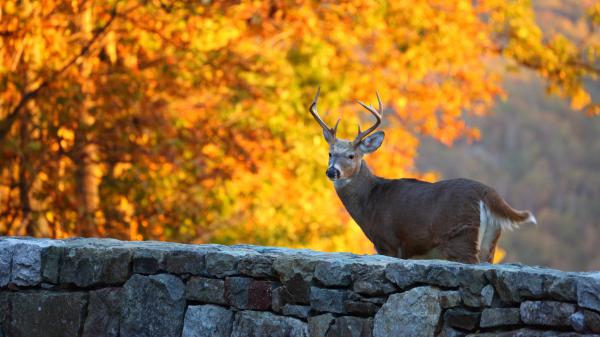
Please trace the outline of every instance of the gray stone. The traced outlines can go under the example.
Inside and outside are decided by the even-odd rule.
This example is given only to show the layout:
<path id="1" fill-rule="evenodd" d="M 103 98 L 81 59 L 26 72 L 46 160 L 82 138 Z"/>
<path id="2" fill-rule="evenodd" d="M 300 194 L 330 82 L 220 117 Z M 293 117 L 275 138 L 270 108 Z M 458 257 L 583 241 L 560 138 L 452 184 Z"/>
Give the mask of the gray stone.
<path id="1" fill-rule="evenodd" d="M 460 305 L 462 301 L 461 299 L 461 295 L 459 291 L 442 291 L 439 298 L 441 307 L 444 309 L 455 307 Z"/>
<path id="2" fill-rule="evenodd" d="M 576 297 L 576 279 L 570 274 L 566 274 L 563 272 L 520 265 L 500 265 L 498 268 L 491 270 L 486 274 L 488 278 L 493 285 L 501 300 L 506 303 L 517 303 L 525 299 L 552 299 L 564 301 L 575 301 Z"/>
<path id="3" fill-rule="evenodd" d="M 486 328 L 504 326 L 515 325 L 520 322 L 520 308 L 485 308 L 481 315 L 480 325 L 482 328 Z"/>
<path id="4" fill-rule="evenodd" d="M 600 272 L 583 277 L 579 278 L 577 284 L 577 301 L 579 306 L 585 308 L 600 311 Z"/>
<path id="5" fill-rule="evenodd" d="M 446 324 L 445 324 L 440 332 L 437 336 L 438 337 L 463 337 L 467 334 L 466 333 L 459 330 L 453 328 Z"/>
<path id="6" fill-rule="evenodd" d="M 131 251 L 127 248 L 119 247 L 107 247 L 86 246 L 82 247 L 70 247 L 65 250 L 62 260 L 60 271 L 60 282 L 64 284 L 74 284 L 79 287 L 85 287 L 101 285 L 120 285 L 126 282 L 130 274 Z"/>
<path id="7" fill-rule="evenodd" d="M 231 311 L 219 306 L 211 305 L 200 305 L 196 306 L 189 306 L 187 309 L 184 322 L 182 337 L 231 337 L 232 324 L 234 315 Z"/>
<path id="8" fill-rule="evenodd" d="M 249 289 L 253 279 L 245 277 L 227 277 L 225 284 L 225 294 L 226 302 L 230 305 L 237 308 L 242 309 L 248 309 L 249 295 Z"/>
<path id="9" fill-rule="evenodd" d="M 444 316 L 444 323 L 450 326 L 455 328 L 459 328 L 463 330 L 472 331 L 477 327 L 478 327 L 481 313 L 469 311 L 463 308 L 452 308 L 445 311 Z"/>
<path id="10" fill-rule="evenodd" d="M 64 248 L 60 246 L 50 246 L 41 250 L 42 272 L 42 281 L 46 283 L 59 284 L 59 275 L 60 265 L 62 262 L 62 257 Z"/>
<path id="11" fill-rule="evenodd" d="M 10 276 L 10 283 L 20 286 L 34 286 L 39 284 L 44 281 L 55 283 L 57 282 L 58 264 L 60 253 L 60 248 L 50 246 L 56 242 L 49 240 L 25 240 L 9 239 L 0 243 L 4 246 L 2 256 L 5 265 L 11 253 Z M 5 274 L 0 279 L 2 285 L 6 280 L 6 272 L 2 273 L 0 271 L 0 275 Z M 60 243 L 55 244 L 60 245 Z"/>
<path id="12" fill-rule="evenodd" d="M 3 324 L 8 323 L 8 321 L 10 317 L 9 313 L 11 292 L 5 291 L 0 291 L 0 330 L 2 330 L 1 328 Z"/>
<path id="13" fill-rule="evenodd" d="M 166 270 L 170 273 L 177 274 L 203 275 L 205 272 L 205 255 L 207 255 L 206 251 L 202 249 L 193 249 L 188 249 L 174 250 L 166 253 L 164 258 Z"/>
<path id="14" fill-rule="evenodd" d="M 4 241 L 0 241 L 0 288 L 6 287 L 10 281 L 11 277 L 11 273 L 12 258 L 14 249 L 14 245 L 10 241 L 6 240 Z"/>
<path id="15" fill-rule="evenodd" d="M 386 301 L 387 300 L 387 296 L 383 297 L 362 297 L 361 295 L 360 300 L 362 301 L 371 303 L 379 305 L 383 305 Z"/>
<path id="16" fill-rule="evenodd" d="M 253 254 L 251 255 L 246 255 L 242 256 L 238 262 L 238 269 L 240 274 L 258 278 L 265 278 L 274 277 L 276 274 L 273 265 L 275 257 L 268 255 L 263 255 Z"/>
<path id="17" fill-rule="evenodd" d="M 310 317 L 308 319 L 308 325 L 309 335 L 312 337 L 326 337 L 331 325 L 334 322 L 335 318 L 332 314 L 328 313 L 322 315 Z"/>
<path id="18" fill-rule="evenodd" d="M 431 287 L 417 287 L 403 293 L 390 295 L 387 301 L 375 316 L 373 335 L 376 337 L 386 337 L 390 336 L 399 337 L 422 337 L 433 336 L 438 325 L 441 313 L 441 306 L 439 302 L 439 290 Z"/>
<path id="19" fill-rule="evenodd" d="M 546 292 L 551 299 L 562 301 L 575 302 L 577 301 L 577 278 L 571 275 L 563 275 L 562 276 L 563 272 L 559 272 L 556 276 L 548 279 L 545 283 L 544 287 Z"/>
<path id="20" fill-rule="evenodd" d="M 353 291 L 359 294 L 375 296 L 393 293 L 397 290 L 393 283 L 388 280 L 385 275 L 385 266 L 376 266 L 354 265 L 352 277 L 353 281 Z"/>
<path id="21" fill-rule="evenodd" d="M 313 309 L 317 311 L 323 312 L 340 313 L 344 313 L 344 304 L 345 300 L 349 297 L 350 293 L 345 290 L 330 289 L 326 289 L 315 287 L 311 287 L 310 298 L 310 304 Z"/>
<path id="22" fill-rule="evenodd" d="M 482 296 L 478 294 L 474 294 L 461 288 L 459 291 L 461 298 L 462 302 L 468 307 L 475 308 L 477 308 L 484 306 Z"/>
<path id="23" fill-rule="evenodd" d="M 584 310 L 584 318 L 585 324 L 592 332 L 596 333 L 600 333 L 600 314 L 596 312 L 589 310 Z"/>
<path id="24" fill-rule="evenodd" d="M 401 289 L 405 289 L 419 283 L 424 283 L 428 269 L 427 265 L 419 262 L 411 261 L 401 261 L 403 262 L 389 265 L 386 268 L 385 274 L 386 278 L 395 284 Z"/>
<path id="25" fill-rule="evenodd" d="M 240 309 L 267 310 L 271 308 L 272 296 L 273 283 L 269 281 L 253 280 L 255 279 L 244 277 L 228 277 L 225 281 L 225 297 L 228 304 Z"/>
<path id="26" fill-rule="evenodd" d="M 272 293 L 272 306 L 275 311 L 279 311 L 282 306 L 286 304 L 308 304 L 310 301 L 310 284 L 304 280 L 300 274 L 296 274 L 295 276 L 285 282 L 284 286 L 274 289 Z"/>
<path id="27" fill-rule="evenodd" d="M 142 274 L 149 275 L 159 273 L 157 272 L 166 270 L 166 264 L 165 259 L 166 251 L 162 249 L 154 248 L 156 249 L 138 249 L 134 250 L 132 260 L 133 268 L 133 272 L 138 274 Z"/>
<path id="28" fill-rule="evenodd" d="M 226 304 L 227 302 L 225 298 L 225 281 L 218 279 L 212 279 L 201 277 L 191 277 L 186 284 L 186 299 L 205 303 Z"/>
<path id="29" fill-rule="evenodd" d="M 262 337 L 266 336 L 273 337 L 309 337 L 308 328 L 306 323 L 294 318 L 275 315 L 269 312 L 245 311 L 241 311 L 236 314 L 233 326 L 231 337 Z"/>
<path id="30" fill-rule="evenodd" d="M 288 279 L 284 281 L 284 286 L 286 290 L 288 297 L 288 303 L 292 303 L 305 304 L 309 303 L 310 297 L 310 289 L 311 291 L 310 283 L 300 274 L 296 274 Z"/>
<path id="31" fill-rule="evenodd" d="M 369 319 L 365 319 L 356 317 L 348 316 L 343 316 L 335 319 L 334 323 L 329 329 L 326 336 L 329 337 L 370 337 L 372 328 L 372 321 Z"/>
<path id="32" fill-rule="evenodd" d="M 282 256 L 278 256 L 274 261 L 273 267 L 282 282 L 285 283 L 295 277 L 299 276 L 306 282 L 311 282 L 313 278 L 315 268 L 318 261 L 315 257 L 310 257 L 299 255 L 286 255 Z"/>
<path id="33" fill-rule="evenodd" d="M 547 326 L 570 326 L 569 317 L 574 313 L 576 308 L 574 304 L 554 301 L 526 301 L 521 303 L 520 308 L 520 315 L 523 322 L 527 324 Z"/>
<path id="34" fill-rule="evenodd" d="M 488 307 L 492 306 L 494 299 L 495 291 L 492 285 L 487 285 L 482 289 L 481 294 L 481 302 L 484 306 Z"/>
<path id="35" fill-rule="evenodd" d="M 347 286 L 351 284 L 352 280 L 352 265 L 348 263 L 341 262 L 335 261 L 321 261 L 316 264 L 315 271 L 315 278 L 322 284 L 327 287 L 343 286 Z"/>
<path id="36" fill-rule="evenodd" d="M 239 274 L 238 267 L 238 261 L 249 254 L 256 255 L 256 252 L 244 251 L 226 251 L 210 252 L 206 254 L 206 271 L 208 275 L 215 277 L 224 277 Z"/>
<path id="37" fill-rule="evenodd" d="M 434 260 L 402 260 L 404 261 L 389 264 L 386 268 L 385 273 L 386 278 L 396 285 L 401 289 L 405 289 L 420 284 L 425 284 L 449 288 L 461 287 L 464 290 L 479 295 L 486 282 L 486 274 L 491 267 L 487 265 L 469 265 L 453 262 Z"/>
<path id="38" fill-rule="evenodd" d="M 529 273 L 520 269 L 516 269 L 502 269 L 494 270 L 489 274 L 490 280 L 502 301 L 506 303 L 518 303 L 524 298 L 540 298 L 543 293 L 543 284 L 544 280 L 542 275 Z"/>
<path id="39" fill-rule="evenodd" d="M 583 311 L 578 311 L 573 314 L 569 317 L 569 321 L 571 325 L 576 332 L 581 332 L 583 333 L 587 331 L 587 329 L 585 323 L 585 319 Z"/>
<path id="40" fill-rule="evenodd" d="M 379 310 L 380 306 L 370 302 L 349 300 L 345 300 L 344 303 L 344 312 L 352 314 L 364 315 L 369 316 L 373 316 Z"/>
<path id="41" fill-rule="evenodd" d="M 173 275 L 164 274 L 145 276 L 135 274 L 125 284 L 123 288 L 123 304 L 121 316 L 120 337 L 133 336 L 137 337 L 168 336 L 178 336 L 181 332 L 186 304 L 184 295 L 185 287 L 182 281 Z"/>
<path id="42" fill-rule="evenodd" d="M 106 288 L 94 291 L 91 291 L 89 295 L 89 303 L 87 309 L 87 314 L 84 325 L 83 333 L 83 337 L 94 337 L 98 336 L 113 337 L 117 337 L 119 334 L 122 292 L 121 288 Z"/>
<path id="43" fill-rule="evenodd" d="M 51 337 L 77 337 L 83 327 L 86 307 L 87 303 L 87 294 L 80 292 L 60 292 L 37 291 L 33 292 L 20 292 L 12 293 L 10 297 L 11 307 L 11 318 L 8 325 L 3 327 L 7 336 L 16 337 L 34 337 L 38 336 Z"/>
<path id="44" fill-rule="evenodd" d="M 297 305 L 289 304 L 285 304 L 281 309 L 282 314 L 286 316 L 291 316 L 304 319 L 308 318 L 311 308 L 310 306 Z"/>
<path id="45" fill-rule="evenodd" d="M 284 287 L 280 286 L 273 289 L 271 294 L 272 296 L 272 300 L 271 307 L 275 312 L 280 313 L 281 313 L 282 307 L 291 302 L 288 302 L 286 298 L 287 296 L 287 291 Z"/>
<path id="46" fill-rule="evenodd" d="M 597 337 L 597 335 L 582 335 L 577 333 L 571 332 L 547 331 L 536 330 L 527 328 L 520 329 L 507 331 L 499 331 L 480 333 L 468 334 L 467 337 L 585 337 Z"/>

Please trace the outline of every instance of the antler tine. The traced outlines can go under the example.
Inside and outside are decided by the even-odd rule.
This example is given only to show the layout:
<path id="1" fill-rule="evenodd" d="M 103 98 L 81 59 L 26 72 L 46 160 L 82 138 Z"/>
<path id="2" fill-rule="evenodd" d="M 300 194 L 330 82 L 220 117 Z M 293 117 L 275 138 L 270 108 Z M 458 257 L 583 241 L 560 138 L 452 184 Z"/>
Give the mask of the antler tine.
<path id="1" fill-rule="evenodd" d="M 320 86 L 319 86 L 316 94 L 314 99 L 309 108 L 310 113 L 311 113 L 314 118 L 324 130 L 325 130 L 332 136 L 331 139 L 334 139 L 340 120 L 339 118 L 333 128 L 328 127 L 328 126 L 321 118 L 318 114 L 317 110 L 317 106 L 318 98 L 320 94 Z"/>
<path id="2" fill-rule="evenodd" d="M 379 93 L 376 91 L 378 102 L 379 107 L 378 111 L 373 108 L 372 105 L 368 106 L 362 102 L 357 100 L 360 105 L 373 114 L 376 118 L 376 122 L 369 128 L 362 133 L 359 125 L 358 129 L 358 134 L 354 140 L 353 143 L 354 146 L 358 145 L 362 140 L 365 137 L 375 130 L 380 124 L 382 120 L 383 111 L 382 106 L 382 102 Z"/>

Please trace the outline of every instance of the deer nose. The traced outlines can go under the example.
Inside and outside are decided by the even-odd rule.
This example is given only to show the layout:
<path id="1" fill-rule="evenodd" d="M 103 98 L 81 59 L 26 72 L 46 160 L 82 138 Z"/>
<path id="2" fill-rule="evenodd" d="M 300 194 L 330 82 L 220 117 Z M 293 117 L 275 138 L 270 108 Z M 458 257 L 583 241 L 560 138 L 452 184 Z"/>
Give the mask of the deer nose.
<path id="1" fill-rule="evenodd" d="M 340 171 L 332 166 L 328 168 L 326 172 L 327 177 L 332 180 L 338 179 L 340 176 Z"/>

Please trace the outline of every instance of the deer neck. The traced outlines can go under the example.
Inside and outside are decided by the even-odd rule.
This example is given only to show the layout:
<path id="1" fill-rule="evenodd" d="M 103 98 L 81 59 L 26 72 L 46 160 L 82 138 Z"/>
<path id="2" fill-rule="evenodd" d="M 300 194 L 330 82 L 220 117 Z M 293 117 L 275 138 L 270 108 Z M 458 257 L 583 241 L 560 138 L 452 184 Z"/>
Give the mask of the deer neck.
<path id="1" fill-rule="evenodd" d="M 339 180 L 334 182 L 334 186 L 340 199 L 354 220 L 362 227 L 367 216 L 365 207 L 369 199 L 371 192 L 378 182 L 379 178 L 372 173 L 364 160 L 362 160 L 359 172 L 351 178 Z"/>

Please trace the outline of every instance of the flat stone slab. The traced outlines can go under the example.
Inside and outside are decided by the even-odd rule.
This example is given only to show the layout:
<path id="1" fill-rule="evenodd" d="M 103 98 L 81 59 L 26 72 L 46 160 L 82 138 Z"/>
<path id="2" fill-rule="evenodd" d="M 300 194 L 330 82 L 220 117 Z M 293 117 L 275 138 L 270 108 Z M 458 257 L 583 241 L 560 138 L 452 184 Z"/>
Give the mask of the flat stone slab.
<path id="1" fill-rule="evenodd" d="M 181 333 L 186 305 L 185 298 L 185 287 L 182 281 L 173 275 L 165 274 L 146 276 L 136 274 L 129 279 L 123 288 L 123 307 L 121 316 L 120 337 L 130 337 L 177 336 Z"/>
<path id="2" fill-rule="evenodd" d="M 311 287 L 310 294 L 310 306 L 315 310 L 320 312 L 343 313 L 344 311 L 344 304 L 346 300 L 350 296 L 350 292 L 346 290 L 330 289 L 326 289 L 315 287 Z"/>
<path id="3" fill-rule="evenodd" d="M 326 337 L 368 337 L 372 336 L 372 319 L 368 319 L 349 316 L 343 316 L 335 319 L 335 322 L 331 326 L 328 331 Z"/>
<path id="4" fill-rule="evenodd" d="M 130 274 L 130 270 L 129 266 L 131 259 L 132 251 L 124 247 L 92 247 L 74 247 L 66 248 L 61 258 L 60 279 L 60 283 L 73 284 L 79 287 L 86 287 L 102 285 L 118 285 L 126 282 Z"/>
<path id="5" fill-rule="evenodd" d="M 93 337 L 97 336 L 114 337 L 118 337 L 120 328 L 120 318 L 122 302 L 122 288 L 105 288 L 89 292 L 89 303 L 87 309 L 87 314 L 84 325 L 83 333 L 82 337 Z"/>
<path id="6" fill-rule="evenodd" d="M 527 324 L 549 326 L 570 326 L 569 317 L 575 313 L 576 308 L 575 304 L 551 301 L 526 301 L 521 303 L 520 310 L 520 315 L 523 322 Z"/>
<path id="7" fill-rule="evenodd" d="M 231 337 L 232 324 L 234 316 L 233 312 L 222 307 L 213 305 L 200 305 L 196 306 L 189 306 L 186 313 L 183 328 L 182 337 Z"/>
<path id="8" fill-rule="evenodd" d="M 587 275 L 577 280 L 577 299 L 579 306 L 589 309 L 600 311 L 600 272 Z"/>
<path id="9" fill-rule="evenodd" d="M 311 337 L 326 337 L 329 330 L 335 319 L 333 315 L 329 313 L 320 315 L 314 316 L 308 318 L 308 325 L 309 333 Z"/>
<path id="10" fill-rule="evenodd" d="M 225 281 L 220 279 L 215 279 L 200 277 L 192 277 L 187 281 L 185 294 L 187 300 L 196 301 L 204 303 L 225 304 L 227 303 L 225 296 Z"/>
<path id="11" fill-rule="evenodd" d="M 247 311 L 241 311 L 236 314 L 231 337 L 261 337 L 265 336 L 274 337 L 309 337 L 307 323 L 294 318 L 275 315 L 269 312 Z"/>
<path id="12" fill-rule="evenodd" d="M 485 308 L 481 315 L 480 326 L 484 328 L 497 327 L 502 326 L 517 325 L 520 321 L 520 308 Z"/>
<path id="13" fill-rule="evenodd" d="M 82 292 L 62 292 L 40 291 L 32 291 L 30 292 L 22 292 L 10 293 L 8 297 L 11 307 L 11 318 L 6 325 L 3 326 L 6 336 L 15 337 L 30 337 L 34 336 L 57 337 L 78 337 L 80 332 L 83 327 L 88 297 L 86 293 Z"/>
<path id="14" fill-rule="evenodd" d="M 439 321 L 441 313 L 441 306 L 439 302 L 439 290 L 432 287 L 417 287 L 403 293 L 390 295 L 386 302 L 375 316 L 373 333 L 374 337 L 386 337 L 390 336 L 403 337 L 433 337 Z"/>

